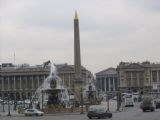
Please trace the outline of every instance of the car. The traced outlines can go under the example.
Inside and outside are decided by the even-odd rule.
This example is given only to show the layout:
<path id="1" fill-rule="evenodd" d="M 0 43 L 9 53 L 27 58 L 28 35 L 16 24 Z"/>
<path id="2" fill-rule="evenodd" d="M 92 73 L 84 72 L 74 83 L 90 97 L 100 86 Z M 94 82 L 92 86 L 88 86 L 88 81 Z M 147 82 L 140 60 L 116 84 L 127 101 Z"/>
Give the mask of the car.
<path id="1" fill-rule="evenodd" d="M 91 105 L 88 110 L 87 116 L 90 120 L 91 119 L 94 117 L 101 119 L 99 118 L 108 118 L 106 117 L 111 118 L 112 117 L 112 113 L 106 110 L 108 109 L 104 106 L 100 105 Z"/>
<path id="2" fill-rule="evenodd" d="M 7 102 L 6 100 L 1 103 L 3 104 L 8 104 L 8 100 Z"/>
<path id="3" fill-rule="evenodd" d="M 160 108 L 160 99 L 157 99 L 156 98 L 155 103 L 156 108 Z"/>
<path id="4" fill-rule="evenodd" d="M 29 108 L 31 109 L 26 109 L 24 113 L 25 116 L 43 116 L 44 114 L 44 112 L 38 110 L 33 108 Z"/>
<path id="5" fill-rule="evenodd" d="M 134 101 L 132 95 L 133 94 L 125 94 L 124 96 L 123 94 L 122 101 L 123 102 L 125 107 L 131 107 L 129 106 L 133 107 L 134 105 Z"/>
<path id="6" fill-rule="evenodd" d="M 4 100 L 0 99 L 0 103 L 3 103 L 3 101 Z"/>
<path id="7" fill-rule="evenodd" d="M 155 103 L 152 97 L 150 96 L 143 96 L 142 99 L 142 103 L 141 101 L 140 107 L 143 111 L 144 113 L 146 110 L 150 110 L 151 112 L 155 111 Z"/>
<path id="8" fill-rule="evenodd" d="M 17 101 L 17 105 L 25 104 L 24 103 L 24 101 Z"/>

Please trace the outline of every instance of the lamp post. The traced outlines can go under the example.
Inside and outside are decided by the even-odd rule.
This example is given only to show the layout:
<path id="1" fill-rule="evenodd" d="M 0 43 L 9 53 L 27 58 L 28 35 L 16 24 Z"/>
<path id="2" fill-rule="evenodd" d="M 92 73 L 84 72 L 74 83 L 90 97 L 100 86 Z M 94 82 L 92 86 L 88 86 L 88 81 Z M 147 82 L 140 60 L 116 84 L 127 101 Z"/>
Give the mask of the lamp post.
<path id="1" fill-rule="evenodd" d="M 107 100 L 106 98 L 107 102 L 107 111 L 111 111 L 109 109 L 109 91 L 107 94 Z"/>
<path id="2" fill-rule="evenodd" d="M 17 98 L 16 93 L 15 91 L 14 103 L 14 110 L 16 110 L 17 104 Z"/>
<path id="3" fill-rule="evenodd" d="M 10 109 L 10 102 L 9 104 L 10 98 L 10 94 L 8 90 L 8 115 L 6 116 L 11 116 Z"/>
<path id="4" fill-rule="evenodd" d="M 25 109 L 25 107 L 26 102 L 25 104 L 26 95 L 25 97 L 26 93 L 24 91 L 23 96 L 23 104 Z"/>
<path id="5" fill-rule="evenodd" d="M 43 89 L 42 91 L 42 108 L 41 108 L 43 112 Z"/>
<path id="6" fill-rule="evenodd" d="M 118 89 L 117 96 L 117 111 L 119 111 L 121 104 L 121 93 Z"/>
<path id="7" fill-rule="evenodd" d="M 5 112 L 4 107 L 4 92 L 3 95 L 3 112 Z"/>
<path id="8" fill-rule="evenodd" d="M 30 103 L 29 104 L 29 108 L 30 108 L 34 107 L 32 105 L 32 101 L 31 97 L 32 97 L 30 93 L 29 96 Z"/>
<path id="9" fill-rule="evenodd" d="M 83 107 L 83 81 L 81 84 L 81 113 L 79 114 L 84 114 Z"/>
<path id="10" fill-rule="evenodd" d="M 121 95 L 120 86 L 120 74 L 118 69 L 117 68 L 118 73 L 118 77 L 119 79 L 116 80 L 118 80 L 117 85 L 117 111 L 121 110 L 120 109 L 121 103 Z"/>

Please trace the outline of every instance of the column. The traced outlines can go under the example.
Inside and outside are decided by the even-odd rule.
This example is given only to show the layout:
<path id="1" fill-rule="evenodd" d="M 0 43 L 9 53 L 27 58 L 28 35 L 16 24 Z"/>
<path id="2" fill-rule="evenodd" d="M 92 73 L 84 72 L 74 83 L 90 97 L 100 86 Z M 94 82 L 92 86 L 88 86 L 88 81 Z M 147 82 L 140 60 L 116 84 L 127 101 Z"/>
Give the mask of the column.
<path id="1" fill-rule="evenodd" d="M 39 81 L 40 78 L 38 74 L 37 77 L 38 88 L 40 86 Z"/>
<path id="2" fill-rule="evenodd" d="M 113 77 L 113 91 L 115 91 L 115 77 Z"/>
<path id="3" fill-rule="evenodd" d="M 103 78 L 99 77 L 99 87 L 102 91 L 102 79 Z"/>
<path id="4" fill-rule="evenodd" d="M 22 81 L 21 76 L 19 76 L 20 80 L 20 90 L 22 90 Z"/>
<path id="5" fill-rule="evenodd" d="M 2 91 L 4 91 L 4 77 L 2 77 Z"/>
<path id="6" fill-rule="evenodd" d="M 64 82 L 65 74 L 63 73 L 62 85 L 64 86 Z"/>
<path id="7" fill-rule="evenodd" d="M 110 76 L 108 80 L 109 82 L 109 93 L 111 90 L 111 85 Z"/>
<path id="8" fill-rule="evenodd" d="M 70 89 L 71 87 L 71 85 L 70 80 L 71 82 L 70 77 L 70 73 L 68 77 L 70 78 L 68 78 L 69 80 L 69 84 L 68 82 Z"/>
<path id="9" fill-rule="evenodd" d="M 14 81 L 13 85 L 14 83 L 14 88 L 13 88 L 15 92 L 16 90 L 16 85 L 15 76 L 13 76 L 13 83 Z"/>
<path id="10" fill-rule="evenodd" d="M 33 76 L 29 76 L 31 77 L 31 80 L 32 84 L 31 82 L 32 87 L 32 91 L 34 89 L 33 86 L 34 88 L 33 83 Z"/>
<path id="11" fill-rule="evenodd" d="M 158 71 L 159 79 L 159 85 L 160 83 L 160 71 Z"/>
<path id="12" fill-rule="evenodd" d="M 138 89 L 140 86 L 139 81 L 140 83 L 139 78 L 139 72 L 137 72 L 137 85 Z"/>
<path id="13" fill-rule="evenodd" d="M 153 81 L 152 71 L 151 69 L 150 75 L 151 73 L 150 84 L 151 86 Z"/>
<path id="14" fill-rule="evenodd" d="M 10 85 L 9 76 L 7 76 L 8 86 L 8 92 L 10 89 Z"/>
<path id="15" fill-rule="evenodd" d="M 28 88 L 27 76 L 24 76 L 24 80 L 26 85 L 25 86 L 25 92 Z"/>
<path id="16" fill-rule="evenodd" d="M 133 73 L 131 71 L 131 78 L 130 85 L 130 89 L 133 85 Z"/>
<path id="17" fill-rule="evenodd" d="M 101 84 L 101 89 L 103 92 L 103 86 L 102 88 L 103 82 L 102 76 L 101 78 L 100 76 Z"/>
<path id="18" fill-rule="evenodd" d="M 104 87 L 105 93 L 107 91 L 106 88 L 106 83 L 107 79 L 105 77 L 104 79 Z"/>
<path id="19" fill-rule="evenodd" d="M 159 73 L 157 69 L 157 84 L 159 81 Z"/>

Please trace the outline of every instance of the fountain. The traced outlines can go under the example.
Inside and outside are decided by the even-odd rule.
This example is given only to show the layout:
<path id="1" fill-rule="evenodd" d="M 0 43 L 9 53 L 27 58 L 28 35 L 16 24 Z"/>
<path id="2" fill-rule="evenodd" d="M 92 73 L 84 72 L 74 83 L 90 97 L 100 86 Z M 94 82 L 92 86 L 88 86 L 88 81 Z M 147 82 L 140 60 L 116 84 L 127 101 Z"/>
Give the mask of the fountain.
<path id="1" fill-rule="evenodd" d="M 91 105 L 100 104 L 103 98 L 101 94 L 100 95 L 99 90 L 98 92 L 94 84 L 93 80 L 89 80 L 89 81 L 86 85 L 84 89 L 83 94 L 84 104 L 89 105 Z"/>
<path id="2" fill-rule="evenodd" d="M 80 111 L 79 106 L 76 107 L 73 105 L 75 105 L 75 100 L 77 99 L 72 100 L 70 99 L 72 95 L 69 95 L 69 90 L 62 85 L 62 81 L 60 77 L 56 75 L 58 74 L 57 73 L 55 65 L 53 64 L 49 61 L 48 61 L 44 63 L 44 67 L 43 67 L 44 69 L 47 65 L 50 66 L 50 72 L 48 76 L 44 81 L 41 86 L 37 89 L 35 93 L 34 98 L 38 98 L 38 104 L 40 109 L 51 110 L 51 112 L 56 112 L 62 110 L 62 112 L 68 109 L 66 109 L 67 108 L 71 108 L 75 107 L 75 112 L 76 111 Z M 102 100 L 102 96 L 98 93 L 94 84 L 93 80 L 90 80 L 86 85 L 84 89 L 83 94 L 84 105 L 89 105 L 100 104 L 101 100 Z M 65 109 L 61 109 L 61 108 L 66 108 Z M 44 104 L 45 102 L 45 106 Z M 72 103 L 74 104 L 71 104 Z"/>
<path id="3" fill-rule="evenodd" d="M 48 61 L 44 63 L 44 68 L 48 65 L 50 65 L 50 72 L 49 76 L 45 79 L 41 86 L 37 89 L 34 96 L 37 97 L 38 97 L 38 103 L 40 108 L 42 108 L 48 106 L 54 106 L 55 108 L 59 106 L 68 107 L 69 103 L 69 97 L 68 90 L 62 85 L 62 81 L 60 77 L 58 76 L 57 75 L 56 68 L 54 64 L 53 64 L 49 61 Z M 46 101 L 46 106 L 43 106 L 43 105 Z"/>

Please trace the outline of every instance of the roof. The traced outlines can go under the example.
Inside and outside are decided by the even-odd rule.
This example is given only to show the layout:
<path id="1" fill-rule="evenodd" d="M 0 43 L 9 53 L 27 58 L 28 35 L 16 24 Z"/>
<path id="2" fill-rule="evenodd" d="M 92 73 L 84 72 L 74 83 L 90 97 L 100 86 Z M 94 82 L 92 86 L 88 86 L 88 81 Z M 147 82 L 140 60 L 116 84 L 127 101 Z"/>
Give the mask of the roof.
<path id="1" fill-rule="evenodd" d="M 160 63 L 151 63 L 147 61 L 141 63 L 139 62 L 135 63 L 129 62 L 131 63 L 127 62 L 119 62 L 121 63 L 117 66 L 118 70 L 119 68 L 122 69 L 120 68 L 124 69 L 128 69 L 129 68 L 133 69 L 136 68 L 134 69 L 141 68 L 160 68 Z"/>
<path id="2" fill-rule="evenodd" d="M 95 74 L 98 75 L 104 75 L 113 74 L 117 74 L 117 73 L 116 69 L 111 67 L 111 68 L 106 69 L 101 71 Z"/>
<path id="3" fill-rule="evenodd" d="M 44 67 L 43 66 L 43 65 L 30 66 L 26 66 L 20 65 L 19 66 L 9 67 L 4 67 L 0 68 L 0 73 L 17 73 L 21 72 L 19 73 L 30 72 L 41 72 L 41 71 L 45 72 L 49 72 L 50 70 L 50 66 L 48 65 Z M 70 72 L 70 71 L 74 72 L 74 65 L 69 65 L 65 63 L 66 64 L 54 64 L 56 68 L 57 71 L 59 72 L 66 71 L 64 72 L 68 71 Z M 86 67 L 81 66 L 82 73 L 84 71 L 89 71 L 87 72 L 91 73 L 90 71 L 85 68 Z"/>

